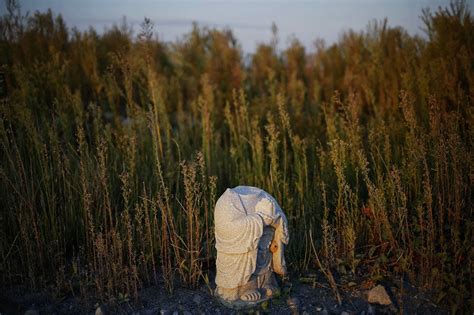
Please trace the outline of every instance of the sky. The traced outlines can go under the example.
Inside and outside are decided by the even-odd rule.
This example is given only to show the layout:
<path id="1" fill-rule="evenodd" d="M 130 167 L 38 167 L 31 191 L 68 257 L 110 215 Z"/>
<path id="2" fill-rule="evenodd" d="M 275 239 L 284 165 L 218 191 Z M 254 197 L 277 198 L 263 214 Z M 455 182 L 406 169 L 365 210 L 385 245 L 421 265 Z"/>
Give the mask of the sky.
<path id="1" fill-rule="evenodd" d="M 323 38 L 327 44 L 335 43 L 345 30 L 352 29 L 357 31 L 365 30 L 370 21 L 388 19 L 389 26 L 402 26 L 411 34 L 423 35 L 423 24 L 420 18 L 423 8 L 430 8 L 433 12 L 440 6 L 444 7 L 449 5 L 449 0 L 317 0 L 309 1 L 287 0 L 243 0 L 239 1 L 233 0 L 111 0 L 20 0 L 23 12 L 46 11 L 49 7 L 56 13 L 61 13 L 69 27 L 75 26 L 82 31 L 92 26 L 100 33 L 114 24 L 120 24 L 124 16 L 137 34 L 144 17 L 149 17 L 154 24 L 155 35 L 161 40 L 169 42 L 181 38 L 191 30 L 193 21 L 201 25 L 220 29 L 231 28 L 245 53 L 253 53 L 258 43 L 269 42 L 272 36 L 271 29 L 272 22 L 277 23 L 279 38 L 279 48 L 285 48 L 294 36 L 310 51 L 314 48 L 314 40 Z M 467 0 L 471 8 L 473 0 Z"/>

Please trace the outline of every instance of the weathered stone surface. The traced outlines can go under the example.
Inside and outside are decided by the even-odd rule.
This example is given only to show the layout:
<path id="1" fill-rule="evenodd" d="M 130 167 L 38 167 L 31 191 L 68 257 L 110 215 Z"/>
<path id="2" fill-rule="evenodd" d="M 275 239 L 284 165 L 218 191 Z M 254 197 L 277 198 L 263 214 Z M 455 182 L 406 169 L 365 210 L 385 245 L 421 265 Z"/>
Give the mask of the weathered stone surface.
<path id="1" fill-rule="evenodd" d="M 252 307 L 274 296 L 279 289 L 274 274 L 286 275 L 286 265 L 284 257 L 284 247 L 289 240 L 287 219 L 277 202 L 271 195 L 259 188 L 248 186 L 239 186 L 231 189 L 227 189 L 217 202 L 214 213 L 217 256 L 216 267 L 216 290 L 215 295 L 227 306 L 237 309 L 242 309 Z"/>
<path id="2" fill-rule="evenodd" d="M 385 289 L 382 285 L 378 285 L 368 291 L 367 295 L 367 299 L 369 303 L 375 304 L 386 305 L 390 305 L 392 302 Z"/>

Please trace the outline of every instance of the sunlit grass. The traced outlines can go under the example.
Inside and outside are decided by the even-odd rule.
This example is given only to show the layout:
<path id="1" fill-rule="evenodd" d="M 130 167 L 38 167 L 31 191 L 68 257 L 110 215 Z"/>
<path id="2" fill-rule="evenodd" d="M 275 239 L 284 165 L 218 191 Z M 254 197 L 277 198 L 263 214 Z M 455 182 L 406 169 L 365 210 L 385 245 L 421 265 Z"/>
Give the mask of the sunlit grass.
<path id="1" fill-rule="evenodd" d="M 291 239 L 286 255 L 292 271 L 317 267 L 310 240 L 311 236 L 324 266 L 354 270 L 363 263 L 373 279 L 408 276 L 410 281 L 424 288 L 435 288 L 437 302 L 451 306 L 451 311 L 472 308 L 472 205 L 473 73 L 473 18 L 459 2 L 449 10 L 424 15 L 429 31 L 427 40 L 410 36 L 400 28 L 389 28 L 386 23 L 373 24 L 363 33 L 347 32 L 337 44 L 327 47 L 318 41 L 316 53 L 308 54 L 297 40 L 281 53 L 270 43 L 260 45 L 247 68 L 243 65 L 242 54 L 231 33 L 196 28 L 183 40 L 171 45 L 152 39 L 149 22 L 143 25 L 143 34 L 135 40 L 124 25 L 100 35 L 91 30 L 87 32 L 68 31 L 61 19 L 50 13 L 36 14 L 26 20 L 7 14 L 1 19 L 0 61 L 7 78 L 9 93 L 0 106 L 1 276 L 2 285 L 25 284 L 35 288 L 53 287 L 56 295 L 97 293 L 102 298 L 136 297 L 139 288 L 152 283 L 165 285 L 170 292 L 178 283 L 193 287 L 206 278 L 214 257 L 213 205 L 225 188 L 241 184 L 262 187 L 277 198 L 289 218 Z"/>

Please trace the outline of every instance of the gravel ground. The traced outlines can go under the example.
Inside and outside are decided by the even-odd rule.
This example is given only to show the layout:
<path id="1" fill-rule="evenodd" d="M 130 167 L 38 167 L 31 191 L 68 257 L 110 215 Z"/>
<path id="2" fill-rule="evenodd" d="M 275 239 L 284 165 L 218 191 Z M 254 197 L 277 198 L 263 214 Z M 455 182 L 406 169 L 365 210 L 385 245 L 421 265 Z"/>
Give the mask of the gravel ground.
<path id="1" fill-rule="evenodd" d="M 67 297 L 56 299 L 49 297 L 44 293 L 28 293 L 28 289 L 20 287 L 3 290 L 0 294 L 0 314 L 26 314 L 30 315 L 45 314 L 123 314 L 144 315 L 167 314 L 171 315 L 188 314 L 296 314 L 335 314 L 339 315 L 358 314 L 391 314 L 400 313 L 401 309 L 406 314 L 447 314 L 447 312 L 430 301 L 426 295 L 407 283 L 403 284 L 403 295 L 399 286 L 387 281 L 381 282 L 393 302 L 390 306 L 373 305 L 368 303 L 364 294 L 364 282 L 346 281 L 340 278 L 337 284 L 341 283 L 339 289 L 342 299 L 342 304 L 338 305 L 331 290 L 321 275 L 312 274 L 301 276 L 291 276 L 289 281 L 283 284 L 282 294 L 256 309 L 244 312 L 238 312 L 222 305 L 210 294 L 210 288 L 204 285 L 194 290 L 183 288 L 176 288 L 172 294 L 167 293 L 162 285 L 148 287 L 141 290 L 137 301 L 125 301 L 121 303 L 114 303 L 104 304 L 93 298 L 82 299 L 75 297 Z"/>

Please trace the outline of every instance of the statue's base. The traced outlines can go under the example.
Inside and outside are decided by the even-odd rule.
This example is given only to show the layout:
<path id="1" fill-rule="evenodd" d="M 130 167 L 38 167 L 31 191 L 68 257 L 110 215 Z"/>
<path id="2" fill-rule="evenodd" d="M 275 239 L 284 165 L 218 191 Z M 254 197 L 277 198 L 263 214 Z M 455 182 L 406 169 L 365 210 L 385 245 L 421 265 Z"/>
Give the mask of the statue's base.
<path id="1" fill-rule="evenodd" d="M 255 308 L 266 301 L 270 300 L 273 297 L 266 297 L 268 296 L 263 297 L 258 300 L 254 301 L 243 301 L 239 299 L 237 300 L 232 301 L 226 300 L 217 295 L 215 295 L 215 296 L 220 303 L 225 306 L 234 310 L 246 310 Z"/>

